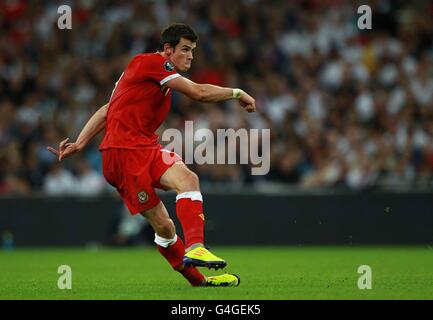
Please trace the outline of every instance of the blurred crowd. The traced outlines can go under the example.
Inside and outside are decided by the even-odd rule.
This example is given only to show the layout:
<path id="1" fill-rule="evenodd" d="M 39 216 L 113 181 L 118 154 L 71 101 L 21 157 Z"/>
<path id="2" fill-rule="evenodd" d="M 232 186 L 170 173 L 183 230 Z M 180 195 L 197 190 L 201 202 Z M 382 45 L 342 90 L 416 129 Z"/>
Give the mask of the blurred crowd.
<path id="1" fill-rule="evenodd" d="M 251 176 L 249 165 L 191 165 L 205 185 L 253 185 L 257 183 L 276 183 L 304 188 L 338 187 L 359 190 L 381 187 L 428 188 L 433 184 L 433 1 L 367 1 L 373 11 L 372 30 L 358 30 L 357 1 L 319 0 L 292 1 L 230 0 L 207 1 L 203 0 L 113 1 L 86 0 L 72 1 L 38 1 L 8 0 L 0 2 L 0 195 L 63 194 L 91 196 L 110 191 L 101 174 L 101 160 L 98 148 L 102 135 L 98 136 L 82 154 L 59 164 L 45 146 L 55 146 L 66 137 L 74 140 L 90 116 L 109 99 L 115 83 L 133 55 L 156 50 L 161 30 L 172 22 L 184 22 L 195 28 L 200 37 L 191 70 L 185 76 L 196 82 L 243 88 L 256 98 L 257 114 L 247 114 L 233 101 L 216 104 L 200 104 L 178 94 L 174 94 L 172 110 L 167 122 L 159 129 L 184 128 L 184 121 L 193 119 L 195 129 L 242 128 L 271 129 L 271 171 L 265 176 Z M 68 3 L 72 9 L 72 30 L 59 30 L 57 7 Z"/>

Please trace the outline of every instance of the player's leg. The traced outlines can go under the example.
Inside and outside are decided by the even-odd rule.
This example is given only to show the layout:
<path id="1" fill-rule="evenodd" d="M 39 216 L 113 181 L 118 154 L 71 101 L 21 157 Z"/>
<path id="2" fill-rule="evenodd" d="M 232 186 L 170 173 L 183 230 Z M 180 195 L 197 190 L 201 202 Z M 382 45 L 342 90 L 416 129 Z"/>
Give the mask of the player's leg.
<path id="1" fill-rule="evenodd" d="M 181 238 L 176 235 L 175 227 L 173 222 L 170 218 L 166 209 L 161 201 L 158 205 L 142 213 L 143 216 L 149 221 L 155 232 L 155 242 L 157 245 L 158 250 L 166 259 L 174 269 L 180 273 L 189 281 L 192 286 L 222 286 L 227 287 L 238 286 L 240 283 L 240 279 L 237 275 L 231 274 L 225 274 L 216 276 L 212 276 L 207 278 L 199 272 L 197 268 L 193 266 L 186 266 L 183 264 L 183 260 L 185 252 L 185 248 Z"/>
<path id="2" fill-rule="evenodd" d="M 182 225 L 184 233 L 186 250 L 188 251 L 196 247 L 204 247 L 204 215 L 202 202 L 203 202 L 197 175 L 186 167 L 183 162 L 177 162 L 165 172 L 160 179 L 160 182 L 163 187 L 177 192 L 176 203 L 176 209 L 177 215 Z"/>
<path id="3" fill-rule="evenodd" d="M 186 252 L 184 260 L 185 265 L 203 266 L 216 269 L 226 267 L 226 261 L 214 255 L 204 247 L 204 224 L 203 201 L 198 178 L 196 174 L 187 168 L 183 162 L 178 161 L 165 171 L 159 181 L 164 188 L 177 191 L 176 204 L 176 213 L 184 231 Z"/>
<path id="4" fill-rule="evenodd" d="M 185 247 L 180 237 L 177 237 L 173 221 L 171 220 L 165 207 L 160 200 L 151 184 L 157 184 L 161 176 L 172 164 L 161 161 L 159 152 L 154 162 L 154 151 L 150 152 L 133 152 L 128 150 L 118 149 L 111 149 L 102 153 L 103 161 L 103 168 L 104 176 L 110 184 L 116 187 L 122 199 L 132 214 L 136 214 L 140 212 L 149 222 L 155 231 L 155 241 L 160 252 L 168 261 L 173 268 L 180 273 L 194 286 L 212 285 L 223 286 L 232 286 L 240 284 L 238 278 L 232 275 L 223 275 L 209 278 L 209 282 L 207 282 L 205 277 L 193 266 L 184 266 L 183 261 L 185 253 Z M 152 166 L 152 170 L 148 169 Z"/>
<path id="5" fill-rule="evenodd" d="M 177 236 L 174 224 L 162 202 L 161 201 L 158 205 L 142 213 L 141 213 L 149 222 L 155 232 L 155 242 L 157 245 L 158 251 L 163 255 L 173 268 L 175 270 L 179 272 L 194 286 L 202 286 L 207 284 L 205 276 L 200 273 L 197 268 L 190 266 L 187 267 L 183 265 L 183 259 L 185 252 L 185 248 L 181 238 Z"/>

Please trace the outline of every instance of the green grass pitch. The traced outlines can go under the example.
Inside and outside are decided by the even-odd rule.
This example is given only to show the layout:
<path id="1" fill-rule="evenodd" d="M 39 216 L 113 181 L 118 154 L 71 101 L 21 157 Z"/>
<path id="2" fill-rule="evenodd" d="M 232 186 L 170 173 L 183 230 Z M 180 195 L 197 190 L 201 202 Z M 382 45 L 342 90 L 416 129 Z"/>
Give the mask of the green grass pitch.
<path id="1" fill-rule="evenodd" d="M 213 252 L 229 261 L 226 271 L 238 274 L 241 278 L 241 286 L 233 288 L 194 288 L 189 286 L 182 276 L 172 270 L 168 264 L 154 248 L 114 249 L 87 250 L 83 249 L 20 249 L 10 252 L 0 252 L 0 299 L 117 299 L 178 300 L 266 299 L 280 300 L 299 299 L 433 299 L 433 249 L 427 245 L 420 247 L 212 247 Z M 57 272 L 59 265 L 69 265 L 72 270 L 72 290 L 60 290 L 57 285 L 58 278 L 62 275 Z M 359 265 L 369 265 L 372 271 L 372 290 L 360 290 L 357 285 L 358 279 L 363 275 L 357 273 Z M 202 270 L 207 275 L 214 275 L 222 271 Z"/>

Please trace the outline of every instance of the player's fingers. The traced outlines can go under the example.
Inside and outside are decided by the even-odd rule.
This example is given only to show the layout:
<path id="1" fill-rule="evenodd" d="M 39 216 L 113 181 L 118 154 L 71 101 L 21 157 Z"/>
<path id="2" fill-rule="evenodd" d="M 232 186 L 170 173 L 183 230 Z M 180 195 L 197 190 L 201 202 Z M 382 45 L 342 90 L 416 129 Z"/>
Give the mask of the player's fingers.
<path id="1" fill-rule="evenodd" d="M 59 151 L 49 146 L 48 145 L 47 150 L 51 152 L 57 156 L 61 155 L 60 154 Z"/>
<path id="2" fill-rule="evenodd" d="M 69 139 L 70 138 L 68 138 L 64 139 L 64 140 L 60 142 L 59 147 L 59 149 L 62 149 Z"/>
<path id="3" fill-rule="evenodd" d="M 59 160 L 62 160 L 77 152 L 77 150 L 74 145 L 73 143 L 72 143 L 63 150 L 60 155 Z"/>
<path id="4" fill-rule="evenodd" d="M 59 156 L 59 161 L 61 161 L 69 156 L 69 152 L 62 152 Z"/>
<path id="5" fill-rule="evenodd" d="M 255 110 L 255 106 L 252 104 L 250 104 L 245 107 L 245 108 L 248 113 L 254 112 Z"/>

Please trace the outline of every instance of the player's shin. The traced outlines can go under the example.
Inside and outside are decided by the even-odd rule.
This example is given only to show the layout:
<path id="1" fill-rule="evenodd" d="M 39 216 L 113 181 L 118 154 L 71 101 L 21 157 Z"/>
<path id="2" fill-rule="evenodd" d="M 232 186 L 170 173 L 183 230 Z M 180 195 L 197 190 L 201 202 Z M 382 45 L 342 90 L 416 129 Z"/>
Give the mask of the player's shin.
<path id="1" fill-rule="evenodd" d="M 178 194 L 176 198 L 176 210 L 177 216 L 182 226 L 185 239 L 185 246 L 188 250 L 194 248 L 194 244 L 200 244 L 202 247 L 204 244 L 204 216 L 203 209 L 202 196 L 199 191 L 194 191 L 192 192 L 186 192 Z"/>
<path id="2" fill-rule="evenodd" d="M 199 272 L 197 268 L 193 267 L 184 267 L 183 262 L 183 257 L 185 253 L 185 247 L 183 242 L 179 236 L 175 235 L 173 239 L 166 239 L 159 236 L 155 233 L 155 242 L 157 245 L 158 250 L 165 258 L 175 270 L 182 274 L 189 282 L 193 286 L 200 286 L 206 284 L 206 278 Z"/>

